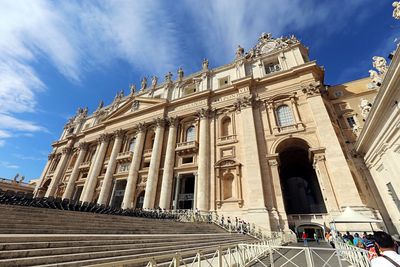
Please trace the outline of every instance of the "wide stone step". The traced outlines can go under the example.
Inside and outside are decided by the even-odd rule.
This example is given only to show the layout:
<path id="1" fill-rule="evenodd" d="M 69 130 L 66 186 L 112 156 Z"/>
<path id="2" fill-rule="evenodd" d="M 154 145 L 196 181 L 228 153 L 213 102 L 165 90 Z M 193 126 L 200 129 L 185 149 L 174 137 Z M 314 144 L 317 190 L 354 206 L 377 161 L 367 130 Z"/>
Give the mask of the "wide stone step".
<path id="1" fill-rule="evenodd" d="M 234 246 L 239 243 L 246 242 L 252 242 L 247 239 L 238 240 L 229 242 L 210 243 L 206 245 L 203 245 L 194 247 L 178 248 L 172 248 L 168 250 L 164 251 L 158 251 L 146 253 L 135 255 L 123 255 L 110 257 L 89 259 L 76 261 L 64 262 L 56 264 L 39 265 L 48 267 L 53 266 L 78 267 L 79 266 L 91 266 L 96 264 L 107 263 L 112 263 L 113 266 L 145 266 L 152 258 L 156 257 L 158 262 L 166 262 L 171 261 L 171 255 L 177 252 L 192 256 L 192 257 L 200 250 L 204 253 L 211 253 L 215 252 L 218 247 L 223 246 Z M 123 265 L 122 262 L 134 260 L 135 262 L 128 265 Z"/>
<path id="2" fill-rule="evenodd" d="M 45 256 L 29 257 L 22 258 L 4 259 L 0 260 L 0 266 L 30 266 L 44 264 L 60 263 L 62 262 L 87 260 L 92 259 L 113 257 L 128 256 L 136 255 L 137 258 L 143 255 L 151 255 L 157 253 L 167 253 L 171 251 L 174 251 L 186 249 L 194 249 L 202 246 L 207 247 L 212 246 L 216 246 L 236 242 L 231 240 L 225 241 L 216 240 L 212 242 L 198 242 L 192 246 L 186 245 L 188 244 L 169 246 L 152 247 L 148 248 L 141 248 L 118 250 L 112 250 L 96 252 L 84 253 L 77 253 L 61 255 L 60 254 L 54 255 Z"/>
<path id="3" fill-rule="evenodd" d="M 157 242 L 127 244 L 97 245 L 92 244 L 87 246 L 76 246 L 52 248 L 30 249 L 20 250 L 14 250 L 0 251 L 0 259 L 15 258 L 31 257 L 53 255 L 69 254 L 72 253 L 96 252 L 112 250 L 117 250 L 138 249 L 142 248 L 144 249 L 160 247 L 168 245 L 169 246 L 190 246 L 194 244 L 198 244 L 216 241 L 217 242 L 222 240 L 220 239 L 215 237 L 211 239 L 191 240 L 164 240 Z M 235 239 L 231 237 L 231 238 L 222 239 L 225 241 L 231 240 L 232 241 Z"/>
<path id="4" fill-rule="evenodd" d="M 33 241 L 21 243 L 16 242 L 12 243 L 2 243 L 0 238 L 0 254 L 7 251 L 12 250 L 27 250 L 44 249 L 57 248 L 74 247 L 97 246 L 129 245 L 143 245 L 174 241 L 175 242 L 185 242 L 195 240 L 212 240 L 216 239 L 221 240 L 226 239 L 231 237 L 230 233 L 225 235 L 213 235 L 199 236 L 195 238 L 192 236 L 181 235 L 161 237 L 153 237 L 139 238 L 116 240 L 117 239 L 93 240 L 62 241 L 52 241 L 48 242 L 38 241 Z"/>

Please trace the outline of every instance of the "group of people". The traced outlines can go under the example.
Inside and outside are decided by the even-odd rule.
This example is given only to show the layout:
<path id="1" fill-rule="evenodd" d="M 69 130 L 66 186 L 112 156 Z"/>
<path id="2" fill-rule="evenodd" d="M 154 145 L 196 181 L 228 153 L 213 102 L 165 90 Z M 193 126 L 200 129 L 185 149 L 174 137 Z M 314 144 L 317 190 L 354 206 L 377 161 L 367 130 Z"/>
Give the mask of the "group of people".
<path id="1" fill-rule="evenodd" d="M 371 262 L 371 267 L 400 267 L 400 239 L 398 235 L 391 236 L 387 233 L 383 231 L 377 231 L 372 234 L 368 234 L 364 232 L 361 237 L 358 233 L 355 233 L 354 236 L 347 232 L 343 236 L 338 232 L 338 237 L 345 243 L 368 251 L 368 257 Z"/>
<path id="2" fill-rule="evenodd" d="M 237 217 L 235 217 L 234 224 L 229 216 L 228 216 L 225 222 L 225 218 L 223 214 L 221 217 L 220 224 L 222 227 L 226 228 L 231 231 L 234 231 L 239 232 L 244 234 L 248 233 L 250 226 L 248 222 L 247 224 L 244 220 Z"/>

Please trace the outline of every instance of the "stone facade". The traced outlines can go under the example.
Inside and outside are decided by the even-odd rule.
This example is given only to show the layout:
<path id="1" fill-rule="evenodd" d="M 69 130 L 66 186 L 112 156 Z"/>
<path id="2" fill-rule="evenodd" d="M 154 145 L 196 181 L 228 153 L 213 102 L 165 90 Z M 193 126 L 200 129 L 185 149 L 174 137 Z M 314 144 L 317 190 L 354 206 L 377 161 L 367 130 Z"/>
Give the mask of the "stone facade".
<path id="1" fill-rule="evenodd" d="M 356 133 L 345 124 L 341 104 L 346 103 L 358 113 L 354 98 L 370 98 L 376 93 L 360 81 L 355 82 L 362 89 L 341 99 L 334 94 L 340 88 L 324 86 L 324 70 L 308 57 L 308 50 L 294 37 L 273 38 L 264 32 L 260 37 L 256 45 L 246 53 L 240 46 L 232 63 L 210 70 L 205 59 L 201 71 L 187 76 L 179 68 L 177 80 L 173 81 L 171 72 L 167 74 L 162 84 L 154 76 L 149 88 L 145 77 L 138 92 L 133 85 L 130 94 L 118 93 L 111 104 L 105 106 L 102 101 L 96 111 L 89 115 L 87 109 L 78 109 L 77 114 L 67 123 L 59 140 L 53 143 L 53 150 L 41 176 L 41 183 L 36 196 L 54 196 L 126 208 L 198 209 L 202 211 L 216 211 L 232 217 L 239 217 L 273 231 L 287 230 L 306 225 L 328 226 L 333 216 L 339 215 L 346 206 L 351 206 L 369 216 L 380 217 L 376 201 L 365 197 L 373 194 L 370 187 L 364 185 L 362 170 L 357 168 L 346 141 L 354 142 Z M 346 84 L 341 86 L 354 88 Z"/>
<path id="2" fill-rule="evenodd" d="M 380 205 L 382 214 L 387 214 L 385 222 L 391 232 L 400 232 L 400 203 L 399 199 L 400 187 L 400 103 L 400 92 L 399 88 L 400 84 L 400 52 L 398 47 L 389 66 L 389 68 L 380 65 L 381 83 L 378 93 L 370 110 L 364 126 L 355 145 L 356 151 L 362 156 L 369 171 L 372 176 L 373 184 L 384 202 Z M 375 59 L 379 57 L 374 57 L 374 67 L 378 66 Z"/>

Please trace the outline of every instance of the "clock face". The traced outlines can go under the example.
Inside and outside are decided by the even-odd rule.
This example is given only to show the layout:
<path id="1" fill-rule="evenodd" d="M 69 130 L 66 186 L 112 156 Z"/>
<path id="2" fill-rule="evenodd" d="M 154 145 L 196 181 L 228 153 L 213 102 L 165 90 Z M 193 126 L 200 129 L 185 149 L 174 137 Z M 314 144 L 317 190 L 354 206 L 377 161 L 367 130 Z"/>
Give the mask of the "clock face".
<path id="1" fill-rule="evenodd" d="M 262 53 L 267 53 L 272 51 L 276 47 L 276 43 L 272 41 L 268 41 L 270 42 L 265 43 L 263 47 L 262 48 Z"/>

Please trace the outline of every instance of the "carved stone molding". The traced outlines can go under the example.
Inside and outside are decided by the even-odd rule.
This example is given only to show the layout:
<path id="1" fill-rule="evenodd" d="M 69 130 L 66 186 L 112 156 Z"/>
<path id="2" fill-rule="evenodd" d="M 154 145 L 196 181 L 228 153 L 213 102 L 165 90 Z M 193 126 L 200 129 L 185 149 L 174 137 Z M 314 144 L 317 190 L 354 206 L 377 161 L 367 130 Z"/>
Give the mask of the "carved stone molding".
<path id="1" fill-rule="evenodd" d="M 99 138 L 97 139 L 98 143 L 107 142 L 109 141 L 112 136 L 113 135 L 107 134 L 101 134 Z"/>
<path id="2" fill-rule="evenodd" d="M 146 125 L 143 123 L 138 123 L 136 126 L 136 128 L 138 132 L 142 132 L 146 131 Z"/>
<path id="3" fill-rule="evenodd" d="M 113 134 L 115 138 L 123 138 L 125 134 L 125 131 L 121 129 L 119 129 L 115 131 L 114 132 Z"/>
<path id="4" fill-rule="evenodd" d="M 236 110 L 237 111 L 241 111 L 243 109 L 252 107 L 255 101 L 254 97 L 252 95 L 250 96 L 244 96 L 240 98 L 237 99 L 235 103 L 234 101 L 234 106 Z"/>
<path id="5" fill-rule="evenodd" d="M 157 128 L 158 127 L 164 127 L 166 123 L 166 122 L 165 118 L 158 117 L 160 118 L 156 118 L 154 121 L 154 122 Z"/>
<path id="6" fill-rule="evenodd" d="M 86 142 L 79 142 L 78 145 L 78 150 L 87 150 L 89 146 L 90 145 Z"/>
<path id="7" fill-rule="evenodd" d="M 203 108 L 197 111 L 197 115 L 200 119 L 204 119 L 209 118 L 212 116 L 212 111 L 209 109 L 207 109 Z"/>
<path id="8" fill-rule="evenodd" d="M 48 160 L 53 160 L 51 159 L 55 158 L 56 154 L 54 153 L 49 153 L 48 156 Z"/>
<path id="9" fill-rule="evenodd" d="M 68 147 L 64 147 L 63 149 L 62 147 L 62 154 L 70 154 L 72 152 L 72 148 Z"/>
<path id="10" fill-rule="evenodd" d="M 321 94 L 320 89 L 320 82 L 313 82 L 307 85 L 302 85 L 302 91 L 307 97 L 316 96 L 320 95 Z"/>
<path id="11" fill-rule="evenodd" d="M 168 117 L 166 120 L 170 128 L 171 127 L 177 127 L 179 123 L 179 119 L 176 117 Z"/>
<path id="12" fill-rule="evenodd" d="M 272 159 L 268 160 L 268 162 L 269 166 L 278 166 L 279 164 L 277 159 Z"/>

